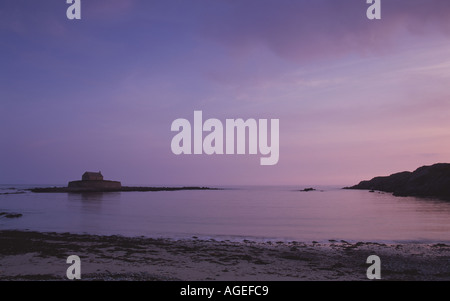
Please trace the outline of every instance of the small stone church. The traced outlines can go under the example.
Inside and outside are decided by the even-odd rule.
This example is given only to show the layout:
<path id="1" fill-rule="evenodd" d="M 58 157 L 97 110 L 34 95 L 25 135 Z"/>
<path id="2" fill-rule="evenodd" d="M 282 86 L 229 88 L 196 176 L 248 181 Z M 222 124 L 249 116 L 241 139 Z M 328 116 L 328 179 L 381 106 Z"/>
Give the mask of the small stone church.
<path id="1" fill-rule="evenodd" d="M 68 183 L 68 187 L 81 190 L 93 191 L 97 191 L 102 190 L 100 191 L 111 190 L 117 190 L 121 188 L 121 182 L 115 181 L 104 180 L 103 176 L 100 171 L 98 172 L 85 172 L 82 176 L 82 181 L 72 181 Z"/>
<path id="2" fill-rule="evenodd" d="M 103 176 L 100 171 L 98 173 L 94 172 L 85 172 L 82 176 L 82 180 L 85 181 L 103 181 Z"/>

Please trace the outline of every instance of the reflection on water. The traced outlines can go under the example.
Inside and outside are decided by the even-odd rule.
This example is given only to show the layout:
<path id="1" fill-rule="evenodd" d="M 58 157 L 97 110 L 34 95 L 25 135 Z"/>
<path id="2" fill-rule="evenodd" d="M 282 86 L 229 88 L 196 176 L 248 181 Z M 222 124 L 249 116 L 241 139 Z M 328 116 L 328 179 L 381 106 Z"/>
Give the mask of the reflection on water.
<path id="1" fill-rule="evenodd" d="M 215 191 L 129 192 L 66 194 L 42 194 L 0 195 L 0 211 L 10 211 L 22 213 L 22 218 L 8 221 L 0 220 L 0 229 L 29 229 L 39 231 L 49 231 L 102 234 L 117 234 L 133 236 L 143 235 L 148 236 L 189 237 L 194 235 L 202 237 L 214 236 L 233 239 L 246 237 L 257 238 L 299 240 L 303 241 L 336 239 L 372 241 L 435 241 L 450 242 L 450 202 L 408 197 L 394 197 L 390 194 L 334 189 L 324 189 L 324 191 L 300 192 L 291 188 L 275 187 L 236 189 Z"/>
<path id="2" fill-rule="evenodd" d="M 108 202 L 112 200 L 116 200 L 119 201 L 121 196 L 121 192 L 85 192 L 83 193 L 67 193 L 67 198 L 71 205 L 73 209 L 77 208 L 82 211 L 86 213 L 92 212 L 99 213 L 101 212 L 103 202 Z"/>

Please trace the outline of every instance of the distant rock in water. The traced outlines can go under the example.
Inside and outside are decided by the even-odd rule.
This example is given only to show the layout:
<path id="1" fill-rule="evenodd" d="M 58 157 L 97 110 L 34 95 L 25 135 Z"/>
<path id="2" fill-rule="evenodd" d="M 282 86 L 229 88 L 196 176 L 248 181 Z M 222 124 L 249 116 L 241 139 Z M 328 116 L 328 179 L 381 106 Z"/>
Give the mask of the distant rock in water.
<path id="1" fill-rule="evenodd" d="M 346 187 L 343 189 L 379 190 L 378 191 L 390 192 L 397 196 L 437 197 L 441 199 L 450 200 L 450 163 L 439 163 L 431 166 L 424 166 L 417 169 L 413 172 L 402 172 L 393 174 L 389 176 L 376 177 L 368 181 L 362 181 L 357 185 L 350 187 Z"/>
<path id="2" fill-rule="evenodd" d="M 19 218 L 23 216 L 22 214 L 18 213 L 14 213 L 0 212 L 0 217 L 3 217 L 11 219 L 14 218 Z"/>
<path id="3" fill-rule="evenodd" d="M 303 192 L 316 191 L 316 189 L 312 188 L 306 188 L 302 190 L 299 190 Z"/>

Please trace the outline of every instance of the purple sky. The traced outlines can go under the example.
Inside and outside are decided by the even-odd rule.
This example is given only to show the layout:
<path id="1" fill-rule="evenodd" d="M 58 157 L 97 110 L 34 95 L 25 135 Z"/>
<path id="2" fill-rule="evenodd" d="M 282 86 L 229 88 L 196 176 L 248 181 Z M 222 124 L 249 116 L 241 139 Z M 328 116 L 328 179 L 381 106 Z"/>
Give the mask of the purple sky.
<path id="1" fill-rule="evenodd" d="M 370 22 L 366 17 L 366 0 L 163 0 L 82 0 L 82 21 L 69 21 L 66 16 L 67 5 L 64 0 L 1 0 L 0 7 L 0 183 L 62 184 L 80 178 L 83 172 L 101 170 L 107 179 L 120 180 L 125 184 L 158 185 L 185 185 L 286 184 L 311 185 L 326 184 L 349 185 L 374 176 L 414 169 L 422 165 L 450 161 L 450 0 L 410 0 L 382 1 L 382 20 Z M 260 155 L 178 156 L 171 153 L 170 143 L 174 134 L 170 130 L 171 122 L 178 118 L 193 119 L 193 110 L 202 110 L 204 118 L 280 118 L 280 161 L 275 167 L 259 165 Z"/>

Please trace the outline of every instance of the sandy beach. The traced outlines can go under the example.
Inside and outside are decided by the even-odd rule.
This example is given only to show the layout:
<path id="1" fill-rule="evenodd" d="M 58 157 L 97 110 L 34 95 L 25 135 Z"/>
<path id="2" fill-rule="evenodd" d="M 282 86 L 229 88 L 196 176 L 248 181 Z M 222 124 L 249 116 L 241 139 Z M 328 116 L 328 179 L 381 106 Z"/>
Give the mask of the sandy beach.
<path id="1" fill-rule="evenodd" d="M 450 244 L 387 244 L 364 242 L 350 243 L 343 241 L 331 241 L 326 243 L 278 242 L 261 242 L 247 241 L 239 242 L 191 239 L 179 240 L 135 237 L 83 235 L 64 233 L 44 233 L 20 231 L 0 231 L 0 280 L 67 280 L 66 271 L 69 266 L 65 261 L 69 255 L 78 255 L 81 259 L 81 268 L 82 280 L 107 280 L 168 281 L 172 280 L 191 281 L 280 281 L 317 280 L 367 280 L 366 271 L 369 266 L 366 262 L 368 255 L 378 255 L 381 259 L 381 280 L 450 280 Z"/>

